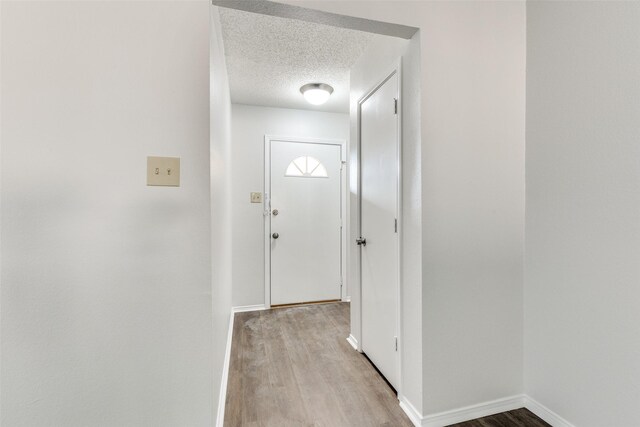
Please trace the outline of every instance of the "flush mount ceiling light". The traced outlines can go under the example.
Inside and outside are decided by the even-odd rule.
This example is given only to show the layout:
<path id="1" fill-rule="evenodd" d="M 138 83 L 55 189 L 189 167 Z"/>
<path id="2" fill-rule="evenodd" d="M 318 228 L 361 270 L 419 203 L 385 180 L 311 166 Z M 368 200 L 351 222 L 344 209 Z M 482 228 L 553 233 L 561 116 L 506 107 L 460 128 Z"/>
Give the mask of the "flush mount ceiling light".
<path id="1" fill-rule="evenodd" d="M 306 100 L 311 104 L 316 105 L 320 105 L 325 103 L 333 92 L 333 89 L 330 85 L 322 83 L 309 83 L 301 87 L 300 90 Z"/>

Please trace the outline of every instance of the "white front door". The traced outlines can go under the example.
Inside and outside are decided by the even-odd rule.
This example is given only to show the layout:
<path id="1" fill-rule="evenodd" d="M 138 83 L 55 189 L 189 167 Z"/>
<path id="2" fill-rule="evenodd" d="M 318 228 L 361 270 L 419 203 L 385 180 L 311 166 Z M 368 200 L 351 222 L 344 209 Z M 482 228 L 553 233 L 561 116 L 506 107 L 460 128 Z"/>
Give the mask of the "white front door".
<path id="1" fill-rule="evenodd" d="M 360 192 L 361 214 L 361 238 L 366 239 L 361 246 L 362 344 L 362 350 L 376 366 L 392 386 L 397 387 L 399 375 L 398 371 L 396 338 L 397 334 L 398 290 L 398 249 L 397 218 L 398 190 L 398 122 L 395 107 L 395 100 L 398 96 L 398 79 L 396 73 L 361 104 L 360 174 L 361 184 Z"/>
<path id="2" fill-rule="evenodd" d="M 341 299 L 341 149 L 340 145 L 272 140 L 270 152 L 270 230 L 271 280 L 271 305 L 333 300 Z"/>

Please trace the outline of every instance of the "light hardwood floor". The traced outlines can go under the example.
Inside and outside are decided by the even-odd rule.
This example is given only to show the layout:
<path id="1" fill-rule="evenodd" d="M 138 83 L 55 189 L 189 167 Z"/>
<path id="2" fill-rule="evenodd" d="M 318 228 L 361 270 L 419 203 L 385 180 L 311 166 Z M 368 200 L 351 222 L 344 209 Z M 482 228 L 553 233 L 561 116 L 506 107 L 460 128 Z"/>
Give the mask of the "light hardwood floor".
<path id="1" fill-rule="evenodd" d="M 353 349 L 346 341 L 349 330 L 349 303 L 331 303 L 235 314 L 224 427 L 322 427 L 372 427 L 377 426 L 412 427 L 411 423 L 399 406 L 395 393 L 365 357 Z M 455 425 L 459 427 L 550 427 L 546 423 L 529 411 L 523 408 Z"/>
<path id="2" fill-rule="evenodd" d="M 349 303 L 334 303 L 328 304 L 283 308 L 265 311 L 239 313 L 235 315 L 225 415 L 225 427 L 247 426 L 296 426 L 330 427 L 355 426 L 370 427 L 377 426 L 412 427 L 411 423 L 399 406 L 395 393 L 365 357 L 354 350 L 346 341 L 349 331 Z"/>

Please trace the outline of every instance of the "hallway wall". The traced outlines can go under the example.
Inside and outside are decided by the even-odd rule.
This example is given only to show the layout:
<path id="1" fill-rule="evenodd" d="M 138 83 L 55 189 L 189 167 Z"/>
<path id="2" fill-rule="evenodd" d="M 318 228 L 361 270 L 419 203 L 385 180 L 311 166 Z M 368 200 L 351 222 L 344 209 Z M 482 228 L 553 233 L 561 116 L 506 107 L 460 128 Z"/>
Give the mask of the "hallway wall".
<path id="1" fill-rule="evenodd" d="M 291 136 L 349 140 L 349 115 L 347 114 L 232 104 L 232 135 L 233 139 L 231 156 L 232 170 L 232 183 L 233 251 L 233 306 L 264 305 L 264 227 L 263 204 L 250 203 L 250 192 L 264 192 L 264 135 Z"/>
<path id="2" fill-rule="evenodd" d="M 4 426 L 212 426 L 214 412 L 213 360 L 225 343 L 213 342 L 212 296 L 209 159 L 209 1 L 161 2 L 1 2 L 1 174 L 1 340 L 0 423 Z M 177 188 L 146 187 L 146 159 L 148 155 L 181 156 L 181 186 Z M 224 331 L 229 318 L 226 304 Z"/>
<path id="3" fill-rule="evenodd" d="M 525 2 L 428 2 L 422 11 L 423 61 L 423 154 L 423 216 L 424 324 L 423 337 L 424 353 L 425 415 L 518 395 L 523 391 L 523 265 L 525 194 L 524 181 L 525 137 L 526 15 Z"/>
<path id="4" fill-rule="evenodd" d="M 640 397 L 640 219 L 640 54 L 640 2 L 527 2 L 527 199 L 525 297 L 525 392 L 576 426 L 638 426 L 637 408 Z"/>
<path id="5" fill-rule="evenodd" d="M 224 360 L 231 319 L 232 293 L 232 253 L 233 243 L 232 228 L 233 220 L 231 204 L 232 192 L 232 172 L 231 151 L 232 147 L 231 130 L 231 109 L 230 90 L 218 7 L 210 7 L 210 29 L 211 33 L 210 46 L 210 174 L 211 265 L 212 281 L 211 287 L 213 326 L 213 400 L 217 426 L 221 426 L 223 415 L 221 411 L 226 397 L 225 383 L 222 383 L 224 376 Z"/>

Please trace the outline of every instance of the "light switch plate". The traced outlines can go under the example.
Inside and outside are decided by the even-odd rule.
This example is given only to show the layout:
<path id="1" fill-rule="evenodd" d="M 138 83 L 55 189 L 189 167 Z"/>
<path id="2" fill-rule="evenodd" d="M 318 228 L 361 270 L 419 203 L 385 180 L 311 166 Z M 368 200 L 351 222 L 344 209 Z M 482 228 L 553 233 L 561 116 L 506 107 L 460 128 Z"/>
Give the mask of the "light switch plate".
<path id="1" fill-rule="evenodd" d="M 172 157 L 151 157 L 147 157 L 147 186 L 171 186 L 180 187 L 180 158 Z"/>
<path id="2" fill-rule="evenodd" d="M 251 203 L 262 203 L 262 193 L 260 192 L 251 192 L 251 193 L 250 197 Z"/>

